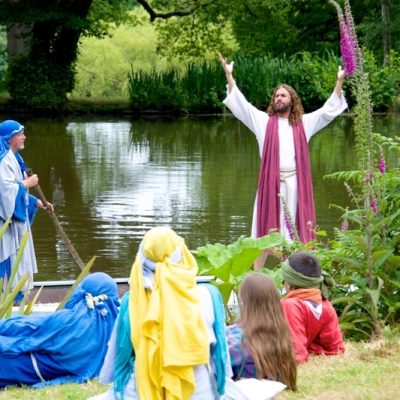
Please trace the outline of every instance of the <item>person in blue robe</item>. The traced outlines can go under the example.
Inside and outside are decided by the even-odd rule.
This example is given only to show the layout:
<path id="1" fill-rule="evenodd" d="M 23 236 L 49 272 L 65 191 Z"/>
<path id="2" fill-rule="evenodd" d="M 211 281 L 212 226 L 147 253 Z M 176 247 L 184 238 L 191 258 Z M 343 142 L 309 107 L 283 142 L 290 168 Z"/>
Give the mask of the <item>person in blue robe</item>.
<path id="1" fill-rule="evenodd" d="M 37 271 L 37 267 L 32 237 L 30 227 L 38 208 L 46 209 L 41 200 L 29 194 L 29 189 L 38 183 L 38 175 L 28 176 L 25 162 L 19 153 L 25 146 L 25 135 L 24 126 L 13 120 L 5 120 L 0 125 L 0 230 L 8 218 L 12 217 L 11 222 L 0 241 L 0 278 L 10 278 L 12 266 L 14 262 L 23 237 L 27 230 L 29 234 L 28 241 L 21 259 L 13 284 L 17 283 L 26 272 L 29 276 L 29 280 L 22 291 L 26 292 L 33 287 L 33 274 Z M 53 205 L 48 202 L 48 206 L 53 211 Z"/>
<path id="2" fill-rule="evenodd" d="M 117 284 L 107 273 L 97 272 L 89 275 L 79 284 L 66 304 L 64 309 L 45 315 L 16 316 L 6 319 L 0 320 L 0 388 L 11 386 L 27 385 L 37 387 L 70 382 L 83 382 L 98 375 L 102 366 L 107 349 L 107 344 L 117 317 L 119 304 Z"/>

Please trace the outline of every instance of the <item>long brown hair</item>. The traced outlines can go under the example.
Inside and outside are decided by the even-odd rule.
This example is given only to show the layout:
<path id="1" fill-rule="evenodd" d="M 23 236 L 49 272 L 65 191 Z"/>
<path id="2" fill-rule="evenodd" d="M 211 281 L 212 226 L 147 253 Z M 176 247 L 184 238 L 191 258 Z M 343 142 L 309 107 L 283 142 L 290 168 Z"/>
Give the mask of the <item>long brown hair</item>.
<path id="1" fill-rule="evenodd" d="M 283 314 L 278 293 L 271 279 L 263 273 L 253 272 L 246 277 L 241 286 L 239 292 L 240 316 L 240 322 L 248 348 L 255 362 L 257 379 L 269 379 L 279 381 L 285 384 L 290 390 L 297 390 L 297 366 L 292 345 L 291 337 L 289 329 Z"/>
<path id="2" fill-rule="evenodd" d="M 290 86 L 286 84 L 279 84 L 274 90 L 267 110 L 269 117 L 275 114 L 273 107 L 274 103 L 275 95 L 278 89 L 282 88 L 288 91 L 291 97 L 291 110 L 288 118 L 289 120 L 289 124 L 293 126 L 299 122 L 302 118 L 304 111 L 301 101 L 296 91 Z"/>

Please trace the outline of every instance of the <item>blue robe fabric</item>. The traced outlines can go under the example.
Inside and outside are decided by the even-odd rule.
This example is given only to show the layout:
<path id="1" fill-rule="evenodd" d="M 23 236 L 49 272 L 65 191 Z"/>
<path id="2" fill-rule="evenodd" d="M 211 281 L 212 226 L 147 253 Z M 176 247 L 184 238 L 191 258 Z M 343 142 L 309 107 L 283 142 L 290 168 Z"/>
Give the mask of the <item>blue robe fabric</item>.
<path id="1" fill-rule="evenodd" d="M 47 315 L 16 316 L 0 321 L 0 389 L 8 386 L 24 384 L 40 387 L 58 383 L 73 382 L 82 382 L 99 374 L 107 349 L 107 343 L 111 334 L 114 323 L 117 317 L 119 304 L 117 286 L 110 276 L 101 272 L 88 275 L 75 290 L 64 309 Z M 36 359 L 40 373 L 45 381 L 41 381 L 40 377 L 35 372 L 31 358 L 31 352 Z M 102 294 L 107 296 L 107 299 L 95 298 Z"/>
<path id="2" fill-rule="evenodd" d="M 228 352 L 225 334 L 225 311 L 221 294 L 216 286 L 209 284 L 203 284 L 209 291 L 211 295 L 214 311 L 214 321 L 213 328 L 217 341 L 211 348 L 211 355 L 213 358 L 215 363 L 217 388 L 218 392 L 221 396 L 225 393 L 226 367 L 225 365 L 228 358 Z"/>
<path id="3" fill-rule="evenodd" d="M 115 361 L 114 380 L 114 389 L 115 397 L 124 400 L 124 391 L 134 369 L 135 354 L 131 340 L 131 334 L 129 314 L 129 291 L 127 291 L 121 301 L 121 307 L 117 322 L 117 331 L 116 354 L 117 356 Z"/>
<path id="4" fill-rule="evenodd" d="M 37 205 L 37 198 L 29 193 L 28 198 L 28 205 L 26 199 L 26 189 L 22 183 L 18 182 L 19 186 L 19 190 L 15 202 L 15 206 L 13 216 L 12 218 L 19 221 L 25 222 L 29 220 L 30 225 L 32 225 L 38 209 Z"/>
<path id="5" fill-rule="evenodd" d="M 38 210 L 37 204 L 37 198 L 29 194 L 29 202 L 26 206 L 26 190 L 22 184 L 20 183 L 20 188 L 17 195 L 15 203 L 15 207 L 13 215 L 13 219 L 24 222 L 28 219 L 31 226 L 33 222 Z M 0 263 L 0 278 L 11 277 L 11 263 L 10 257 Z"/>

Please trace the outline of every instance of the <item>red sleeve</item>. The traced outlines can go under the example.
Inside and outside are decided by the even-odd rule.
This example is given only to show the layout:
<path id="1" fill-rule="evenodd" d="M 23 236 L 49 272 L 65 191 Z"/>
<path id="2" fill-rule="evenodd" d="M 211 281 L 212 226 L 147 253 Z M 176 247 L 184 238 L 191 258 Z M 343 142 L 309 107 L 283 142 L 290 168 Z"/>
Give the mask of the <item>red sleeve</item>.
<path id="1" fill-rule="evenodd" d="M 324 323 L 318 337 L 315 341 L 315 344 L 323 349 L 322 353 L 328 355 L 333 355 L 341 353 L 345 351 L 343 339 L 336 312 L 332 305 L 329 301 L 324 301 L 323 304 L 324 309 L 323 310 Z M 321 354 L 321 351 L 316 351 L 317 354 Z M 310 348 L 313 353 L 314 349 Z"/>
<path id="2" fill-rule="evenodd" d="M 308 341 L 306 329 L 305 313 L 303 311 L 301 302 L 300 302 L 295 299 L 286 299 L 281 302 L 283 311 L 291 332 L 293 346 L 294 346 L 296 361 L 299 362 L 306 362 L 308 359 L 308 352 L 307 347 Z"/>

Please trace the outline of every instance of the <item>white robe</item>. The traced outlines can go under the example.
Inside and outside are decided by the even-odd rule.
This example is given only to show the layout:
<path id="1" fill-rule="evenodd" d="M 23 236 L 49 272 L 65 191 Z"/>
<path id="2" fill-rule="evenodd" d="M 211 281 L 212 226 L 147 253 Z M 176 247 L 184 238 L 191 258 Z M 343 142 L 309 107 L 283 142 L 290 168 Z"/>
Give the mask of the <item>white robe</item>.
<path id="1" fill-rule="evenodd" d="M 269 118 L 267 113 L 259 110 L 248 102 L 236 85 L 224 100 L 224 104 L 229 108 L 233 115 L 243 123 L 255 134 L 259 147 L 260 159 L 262 156 L 266 129 Z M 321 108 L 311 113 L 304 114 L 302 119 L 306 135 L 307 143 L 313 135 L 326 126 L 336 117 L 342 113 L 347 107 L 347 103 L 343 95 L 339 98 L 335 92 L 334 92 Z M 294 141 L 292 128 L 286 118 L 279 118 L 278 125 L 280 167 L 281 171 L 296 170 Z M 297 175 L 293 174 L 280 184 L 280 194 L 286 201 L 290 214 L 294 221 L 296 220 L 297 198 Z M 287 240 L 291 240 L 289 232 L 284 222 L 283 206 L 281 201 L 280 221 L 281 233 Z M 257 237 L 257 194 L 256 197 L 253 212 L 252 229 L 251 234 L 253 238 Z"/>
<path id="2" fill-rule="evenodd" d="M 0 262 L 4 261 L 10 257 L 12 267 L 25 231 L 29 232 L 28 240 L 14 281 L 13 286 L 20 280 L 25 273 L 29 273 L 29 278 L 28 282 L 24 287 L 24 291 L 33 287 L 33 273 L 37 273 L 37 267 L 31 231 L 29 221 L 23 222 L 12 220 L 0 242 Z M 15 206 L 15 202 L 19 189 L 19 184 L 16 182 L 21 182 L 24 178 L 17 160 L 13 153 L 10 149 L 0 162 L 0 230 L 8 217 L 13 215 Z M 28 194 L 25 199 L 28 203 Z"/>
<path id="3" fill-rule="evenodd" d="M 216 387 L 216 383 L 212 372 L 213 368 L 212 364 L 208 365 L 199 365 L 194 368 L 195 384 L 196 386 L 194 394 L 190 397 L 190 400 L 213 400 L 219 398 Z M 207 288 L 198 284 L 197 288 L 199 295 L 203 316 L 207 327 L 208 335 L 208 339 L 210 346 L 216 342 L 216 339 L 213 328 L 214 320 L 214 312 L 211 295 Z M 116 354 L 116 323 L 109 342 L 107 354 L 99 378 L 101 382 L 105 384 L 113 382 L 114 368 Z M 124 393 L 125 400 L 138 400 L 136 389 L 135 373 L 133 372 L 129 380 Z M 115 400 L 113 385 L 111 385 L 108 391 L 97 396 L 91 397 L 87 400 Z M 227 359 L 226 370 L 227 381 L 232 375 L 231 363 Z"/>

